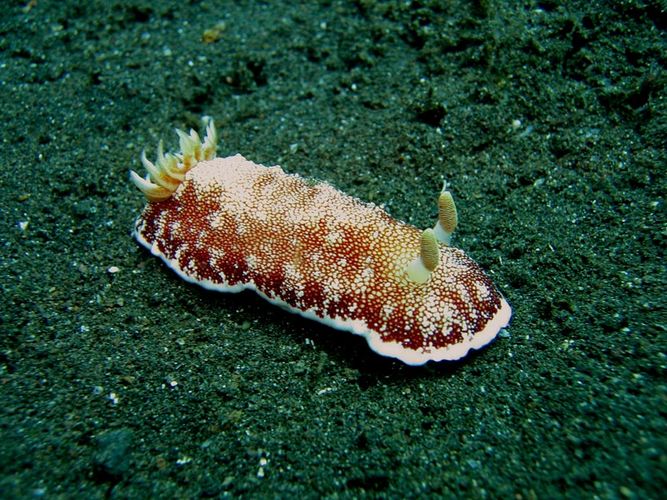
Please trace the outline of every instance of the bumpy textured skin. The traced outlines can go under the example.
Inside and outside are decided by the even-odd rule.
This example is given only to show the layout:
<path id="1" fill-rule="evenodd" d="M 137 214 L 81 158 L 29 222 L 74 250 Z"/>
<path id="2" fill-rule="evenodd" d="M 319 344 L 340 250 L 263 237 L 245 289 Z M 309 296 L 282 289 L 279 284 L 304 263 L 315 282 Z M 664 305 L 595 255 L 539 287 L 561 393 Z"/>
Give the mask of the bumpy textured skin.
<path id="1" fill-rule="evenodd" d="M 398 358 L 409 364 L 418 365 L 430 360 L 457 359 L 491 341 L 509 321 L 510 307 L 478 265 L 457 248 L 440 245 L 440 263 L 428 282 L 421 284 L 410 282 L 406 276 L 406 267 L 419 253 L 420 230 L 394 219 L 377 206 L 359 201 L 324 183 L 312 183 L 296 175 L 285 174 L 280 167 L 264 167 L 237 155 L 200 162 L 187 173 L 184 181 L 168 200 L 148 203 L 135 225 L 136 238 L 184 278 L 207 288 L 232 292 L 252 288 L 269 300 L 312 319 L 365 336 L 373 349 L 381 354 Z"/>

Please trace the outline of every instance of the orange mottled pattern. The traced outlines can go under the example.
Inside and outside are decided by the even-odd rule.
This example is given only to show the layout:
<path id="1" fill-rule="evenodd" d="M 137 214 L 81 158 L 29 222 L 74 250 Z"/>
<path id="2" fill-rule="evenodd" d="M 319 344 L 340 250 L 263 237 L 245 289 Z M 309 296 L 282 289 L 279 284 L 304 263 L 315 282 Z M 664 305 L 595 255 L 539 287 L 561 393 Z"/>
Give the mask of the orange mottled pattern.
<path id="1" fill-rule="evenodd" d="M 324 183 L 312 183 L 296 175 L 287 175 L 278 167 L 263 167 L 237 156 L 201 162 L 195 166 L 172 197 L 165 201 L 148 204 L 135 226 L 139 236 L 155 247 L 181 272 L 196 281 L 224 287 L 251 285 L 270 298 L 281 301 L 296 309 L 314 312 L 318 317 L 340 322 L 352 321 L 380 335 L 383 341 L 399 342 L 405 349 L 424 351 L 445 347 L 468 340 L 483 329 L 501 307 L 501 297 L 480 267 L 459 249 L 442 245 L 440 264 L 427 283 L 418 284 L 408 281 L 405 272 L 407 264 L 418 255 L 421 230 L 395 220 L 379 207 L 359 201 Z"/>

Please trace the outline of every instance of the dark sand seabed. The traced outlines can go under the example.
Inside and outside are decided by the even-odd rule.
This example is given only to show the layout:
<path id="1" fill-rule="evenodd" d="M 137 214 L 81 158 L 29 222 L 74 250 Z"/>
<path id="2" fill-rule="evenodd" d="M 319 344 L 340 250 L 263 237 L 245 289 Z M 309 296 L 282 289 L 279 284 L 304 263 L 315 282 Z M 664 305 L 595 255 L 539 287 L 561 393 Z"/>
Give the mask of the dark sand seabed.
<path id="1" fill-rule="evenodd" d="M 665 4 L 658 1 L 356 1 L 284 2 L 3 0 L 0 12 L 1 207 L 0 396 L 0 498 L 130 498 L 259 497 L 396 498 L 418 495 L 481 498 L 658 498 L 667 486 L 667 321 L 665 293 L 667 130 Z M 178 145 L 173 127 L 197 127 L 203 114 L 215 117 L 221 134 L 220 155 L 240 153 L 257 162 L 282 165 L 287 171 L 327 181 L 351 195 L 386 206 L 393 216 L 422 228 L 433 224 L 435 199 L 443 178 L 451 182 L 462 220 L 454 241 L 486 269 L 515 310 L 509 330 L 493 344 L 460 362 L 411 367 L 371 352 L 363 339 L 283 312 L 251 293 L 219 295 L 185 283 L 131 239 L 130 229 L 145 200 L 127 181 L 128 169 L 140 169 L 139 154 L 164 138 L 169 149 Z"/>

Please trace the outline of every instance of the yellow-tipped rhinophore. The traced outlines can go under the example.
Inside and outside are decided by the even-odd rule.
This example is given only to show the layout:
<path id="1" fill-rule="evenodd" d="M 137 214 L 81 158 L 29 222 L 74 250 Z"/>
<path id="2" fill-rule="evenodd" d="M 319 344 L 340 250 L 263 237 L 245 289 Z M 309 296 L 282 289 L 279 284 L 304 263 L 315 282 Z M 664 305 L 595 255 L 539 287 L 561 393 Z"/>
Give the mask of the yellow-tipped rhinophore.
<path id="1" fill-rule="evenodd" d="M 418 284 L 425 283 L 430 278 L 431 274 L 437 267 L 440 261 L 440 251 L 437 239 L 433 229 L 427 229 L 421 234 L 420 241 L 420 255 L 409 264 L 406 271 L 409 280 Z"/>
<path id="2" fill-rule="evenodd" d="M 445 181 L 438 200 L 438 221 L 433 230 L 438 241 L 450 246 L 451 236 L 458 224 L 458 216 L 456 206 L 451 193 L 448 189 L 448 185 Z"/>
<path id="3" fill-rule="evenodd" d="M 212 118 L 206 118 L 206 137 L 202 143 L 196 131 L 191 130 L 189 135 L 177 128 L 176 132 L 179 137 L 179 143 L 181 151 L 179 154 L 164 154 L 162 141 L 159 142 L 156 163 L 150 162 L 142 151 L 141 160 L 148 174 L 143 178 L 133 171 L 130 172 L 130 179 L 138 189 L 142 191 L 149 201 L 154 202 L 164 201 L 174 193 L 184 179 L 186 173 L 200 161 L 214 159 L 217 146 L 217 132 Z"/>
<path id="4" fill-rule="evenodd" d="M 434 231 L 431 229 L 426 229 L 422 234 L 420 240 L 420 256 L 425 268 L 432 272 L 435 270 L 439 263 L 440 259 L 440 253 L 437 240 Z"/>

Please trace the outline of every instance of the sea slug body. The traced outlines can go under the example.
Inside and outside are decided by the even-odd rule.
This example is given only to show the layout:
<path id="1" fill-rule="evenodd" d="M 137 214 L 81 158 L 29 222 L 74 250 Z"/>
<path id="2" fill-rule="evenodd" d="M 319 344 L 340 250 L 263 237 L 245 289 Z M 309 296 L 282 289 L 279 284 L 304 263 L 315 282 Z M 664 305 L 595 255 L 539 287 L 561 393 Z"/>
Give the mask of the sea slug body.
<path id="1" fill-rule="evenodd" d="M 179 130 L 181 153 L 165 155 L 160 144 L 156 164 L 141 156 L 149 175 L 143 178 L 131 171 L 131 180 L 150 200 L 133 228 L 136 239 L 184 279 L 212 290 L 231 292 L 252 289 L 272 303 L 335 328 L 363 335 L 372 349 L 382 355 L 394 357 L 410 365 L 420 365 L 429 361 L 456 360 L 489 343 L 510 320 L 511 308 L 482 269 L 461 250 L 448 245 L 457 221 L 456 207 L 446 184 L 438 200 L 439 219 L 434 228 L 423 231 L 392 218 L 381 208 L 346 195 L 325 183 L 314 183 L 296 175 L 286 174 L 279 166 L 265 167 L 239 156 L 215 158 L 217 133 L 211 120 L 203 143 L 193 130 L 189 135 Z"/>

